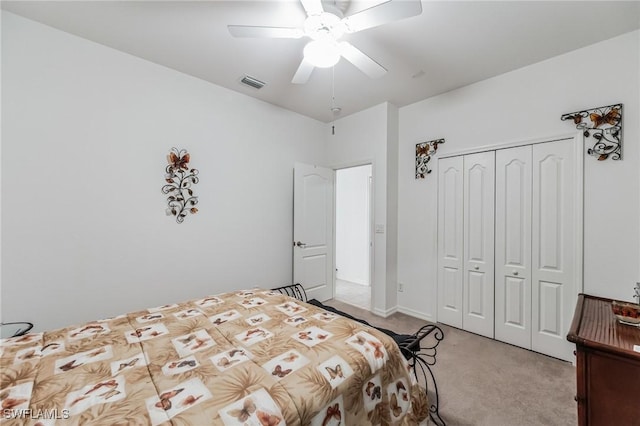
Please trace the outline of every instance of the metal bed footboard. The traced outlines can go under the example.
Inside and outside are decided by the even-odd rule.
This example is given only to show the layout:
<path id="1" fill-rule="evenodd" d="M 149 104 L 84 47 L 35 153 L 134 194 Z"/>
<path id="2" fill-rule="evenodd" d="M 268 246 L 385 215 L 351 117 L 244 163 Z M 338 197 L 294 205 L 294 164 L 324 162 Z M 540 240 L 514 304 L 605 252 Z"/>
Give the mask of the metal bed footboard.
<path id="1" fill-rule="evenodd" d="M 304 302 L 308 301 L 306 293 L 304 287 L 300 284 L 294 284 L 270 289 L 273 291 L 277 291 L 288 296 L 292 297 Z"/>
<path id="2" fill-rule="evenodd" d="M 424 384 L 427 394 L 429 402 L 429 415 L 431 419 L 436 425 L 445 426 L 446 424 L 439 413 L 439 393 L 435 377 L 431 367 L 436 364 L 437 347 L 444 338 L 444 334 L 441 328 L 434 324 L 427 324 L 419 329 L 419 330 L 404 341 L 398 345 L 412 367 L 416 379 L 420 384 Z M 433 398 L 429 394 L 430 388 L 433 393 Z"/>

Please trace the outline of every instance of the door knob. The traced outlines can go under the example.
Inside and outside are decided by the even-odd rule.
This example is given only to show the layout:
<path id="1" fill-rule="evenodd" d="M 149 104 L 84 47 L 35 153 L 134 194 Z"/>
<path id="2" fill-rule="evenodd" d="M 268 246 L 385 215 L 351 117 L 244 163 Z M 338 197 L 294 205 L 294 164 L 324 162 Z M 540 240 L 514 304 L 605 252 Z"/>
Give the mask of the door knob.
<path id="1" fill-rule="evenodd" d="M 298 241 L 294 243 L 297 247 L 303 248 L 306 247 L 306 243 L 303 243 L 299 241 Z"/>
<path id="2" fill-rule="evenodd" d="M 479 266 L 475 265 L 477 266 L 474 266 L 474 270 L 479 270 Z"/>
<path id="3" fill-rule="evenodd" d="M 518 274 L 518 271 L 514 271 L 513 274 L 514 276 L 518 276 L 519 272 Z"/>

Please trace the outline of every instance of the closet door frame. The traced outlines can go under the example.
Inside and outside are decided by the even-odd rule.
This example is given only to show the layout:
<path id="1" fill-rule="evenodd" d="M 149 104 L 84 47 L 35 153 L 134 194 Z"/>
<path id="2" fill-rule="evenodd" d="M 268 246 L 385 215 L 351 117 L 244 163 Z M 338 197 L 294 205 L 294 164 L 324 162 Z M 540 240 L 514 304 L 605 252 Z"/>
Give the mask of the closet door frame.
<path id="1" fill-rule="evenodd" d="M 574 257 L 574 281 L 571 285 L 571 299 L 566 301 L 565 306 L 570 306 L 575 307 L 578 295 L 583 291 L 583 270 L 584 248 L 583 240 L 584 226 L 584 139 L 583 133 L 579 132 L 568 133 L 552 136 L 533 139 L 508 142 L 500 144 L 488 145 L 480 147 L 439 154 L 439 160 L 454 157 L 487 151 L 494 151 L 502 149 L 572 139 L 573 145 L 575 168 L 574 209 L 573 221 L 574 233 L 576 240 Z M 571 362 L 574 358 L 572 354 L 568 354 L 562 358 Z M 441 297 L 439 293 L 439 282 L 436 286 L 438 300 Z M 435 321 L 439 321 L 437 312 Z M 569 330 L 564 330 L 565 334 Z M 440 238 L 439 231 L 438 238 Z"/>

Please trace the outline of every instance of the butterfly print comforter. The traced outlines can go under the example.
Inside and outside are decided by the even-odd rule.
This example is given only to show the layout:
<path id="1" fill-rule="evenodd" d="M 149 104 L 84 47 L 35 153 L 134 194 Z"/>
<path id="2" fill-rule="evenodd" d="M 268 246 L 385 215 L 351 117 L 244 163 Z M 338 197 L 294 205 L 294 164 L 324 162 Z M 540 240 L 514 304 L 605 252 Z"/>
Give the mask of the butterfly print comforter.
<path id="1" fill-rule="evenodd" d="M 247 290 L 211 296 L 178 304 L 167 305 L 78 326 L 2 340 L 0 347 L 1 372 L 0 399 L 3 425 L 199 425 L 253 425 L 266 426 L 289 425 L 417 425 L 428 416 L 426 395 L 416 384 L 404 358 L 391 338 L 375 329 L 270 290 Z"/>

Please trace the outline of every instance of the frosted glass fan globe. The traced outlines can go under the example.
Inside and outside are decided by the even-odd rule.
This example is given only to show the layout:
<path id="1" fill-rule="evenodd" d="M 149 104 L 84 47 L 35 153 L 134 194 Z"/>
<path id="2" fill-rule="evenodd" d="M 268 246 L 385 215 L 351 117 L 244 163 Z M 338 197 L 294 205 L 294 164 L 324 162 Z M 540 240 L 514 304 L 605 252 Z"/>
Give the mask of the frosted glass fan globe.
<path id="1" fill-rule="evenodd" d="M 340 55 L 337 44 L 333 42 L 325 40 L 315 40 L 308 43 L 305 47 L 303 52 L 305 59 L 316 67 L 325 68 L 334 66 L 340 60 Z"/>

